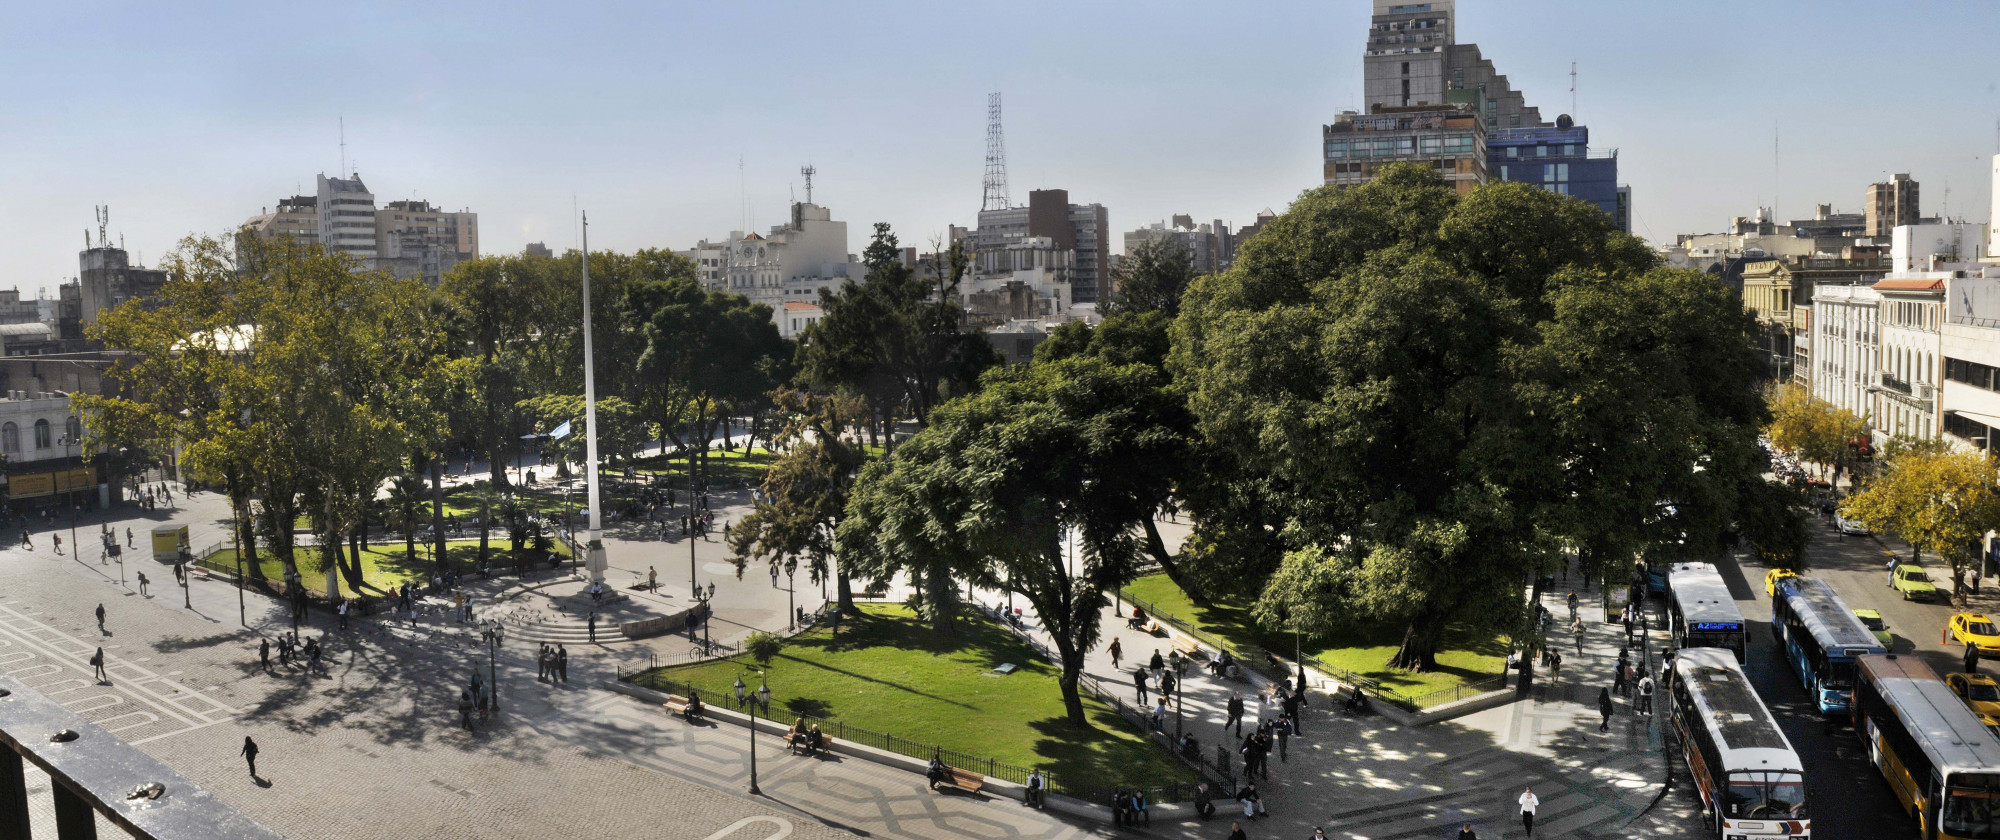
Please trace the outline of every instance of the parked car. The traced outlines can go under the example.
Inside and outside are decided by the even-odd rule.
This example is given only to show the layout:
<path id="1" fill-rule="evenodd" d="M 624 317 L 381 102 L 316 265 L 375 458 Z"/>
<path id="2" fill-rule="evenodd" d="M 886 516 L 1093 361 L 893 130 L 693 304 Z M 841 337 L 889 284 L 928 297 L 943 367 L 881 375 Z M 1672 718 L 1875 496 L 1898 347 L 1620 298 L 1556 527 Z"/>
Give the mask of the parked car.
<path id="1" fill-rule="evenodd" d="M 1766 573 L 1764 580 L 1768 597 L 1776 598 L 1776 587 L 1783 579 L 1799 577 L 1795 571 L 1788 569 L 1772 569 Z"/>
<path id="2" fill-rule="evenodd" d="M 1982 655 L 2000 655 L 2000 629 L 1987 617 L 1982 614 L 1968 613 L 1958 613 L 1951 617 L 1948 625 L 1951 638 L 1958 643 L 1966 645 L 1976 645 Z"/>
<path id="3" fill-rule="evenodd" d="M 1848 518 L 1836 513 L 1834 519 L 1835 525 L 1841 534 L 1846 535 L 1867 536 L 1872 534 L 1872 530 L 1864 523 Z"/>
<path id="4" fill-rule="evenodd" d="M 1893 651 L 1892 635 L 1877 609 L 1855 609 L 1853 612 L 1878 640 L 1884 649 Z"/>
<path id="5" fill-rule="evenodd" d="M 1945 678 L 1948 687 L 1976 712 L 1982 715 L 2000 716 L 2000 685 L 1993 677 L 1982 674 L 1950 673 Z"/>
<path id="6" fill-rule="evenodd" d="M 1917 600 L 1932 601 L 1938 598 L 1938 590 L 1922 567 L 1914 564 L 1901 564 L 1892 571 L 1892 587 L 1902 595 L 1905 600 Z"/>

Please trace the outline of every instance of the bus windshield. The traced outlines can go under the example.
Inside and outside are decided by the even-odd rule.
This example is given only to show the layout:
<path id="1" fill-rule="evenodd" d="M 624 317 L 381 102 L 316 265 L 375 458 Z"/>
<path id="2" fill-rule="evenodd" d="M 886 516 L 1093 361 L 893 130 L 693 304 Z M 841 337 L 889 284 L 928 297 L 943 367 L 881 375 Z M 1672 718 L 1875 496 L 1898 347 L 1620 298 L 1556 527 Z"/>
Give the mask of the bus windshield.
<path id="1" fill-rule="evenodd" d="M 1854 678 L 1854 664 L 1851 660 L 1840 662 L 1828 662 L 1825 667 L 1821 676 L 1820 682 L 1823 688 L 1839 691 L 1846 691 L 1851 690 Z"/>
<path id="2" fill-rule="evenodd" d="M 1983 774 L 1959 773 L 1951 776 L 1944 803 L 1941 821 L 1943 831 L 1955 837 L 1976 838 L 2000 838 L 2000 774 Z"/>
<path id="3" fill-rule="evenodd" d="M 1789 772 L 1740 772 L 1730 774 L 1724 814 L 1730 818 L 1765 819 L 1807 819 L 1804 784 L 1801 774 Z"/>

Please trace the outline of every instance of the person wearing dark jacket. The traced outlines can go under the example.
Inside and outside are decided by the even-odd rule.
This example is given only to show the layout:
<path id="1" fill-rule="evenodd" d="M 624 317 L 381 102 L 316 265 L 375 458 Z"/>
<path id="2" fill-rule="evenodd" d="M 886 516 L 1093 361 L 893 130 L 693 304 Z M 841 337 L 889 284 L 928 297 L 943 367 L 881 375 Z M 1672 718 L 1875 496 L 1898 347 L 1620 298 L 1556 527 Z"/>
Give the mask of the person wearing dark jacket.
<path id="1" fill-rule="evenodd" d="M 1469 823 L 1463 826 L 1457 836 L 1457 840 L 1478 840 L 1477 835 Z"/>
<path id="2" fill-rule="evenodd" d="M 1245 704 L 1239 692 L 1232 692 L 1231 698 L 1227 701 L 1226 708 L 1228 717 L 1225 722 L 1225 729 L 1234 723 L 1237 737 L 1242 735 L 1242 720 L 1245 709 Z"/>
<path id="3" fill-rule="evenodd" d="M 1609 688 L 1601 688 L 1598 700 L 1598 707 L 1603 719 L 1600 729 L 1601 732 L 1609 732 L 1609 721 L 1613 715 L 1614 707 Z"/>
<path id="4" fill-rule="evenodd" d="M 1199 818 L 1205 821 L 1213 816 L 1215 809 L 1213 802 L 1213 790 L 1205 780 L 1198 785 L 1194 793 L 1194 808 Z"/>
<path id="5" fill-rule="evenodd" d="M 239 754 L 246 759 L 250 774 L 254 779 L 259 777 L 255 766 L 259 748 L 250 736 L 246 736 Z"/>
<path id="6" fill-rule="evenodd" d="M 1247 836 L 1241 826 L 1239 822 L 1233 822 L 1231 831 L 1226 840 L 1247 840 Z"/>

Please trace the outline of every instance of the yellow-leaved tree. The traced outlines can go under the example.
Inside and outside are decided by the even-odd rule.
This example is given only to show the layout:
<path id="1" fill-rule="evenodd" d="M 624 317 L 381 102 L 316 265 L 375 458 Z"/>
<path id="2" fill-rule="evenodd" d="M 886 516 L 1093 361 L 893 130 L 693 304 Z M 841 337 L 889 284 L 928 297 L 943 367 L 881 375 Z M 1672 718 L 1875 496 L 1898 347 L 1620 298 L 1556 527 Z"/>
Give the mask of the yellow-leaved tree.
<path id="1" fill-rule="evenodd" d="M 2000 463 L 1985 452 L 1948 452 L 1914 450 L 1898 455 L 1886 464 L 1883 474 L 1841 505 L 1842 515 L 1892 532 L 1913 546 L 1913 563 L 1926 551 L 1950 561 L 1955 585 L 1979 555 L 1981 541 L 1986 532 L 2000 526 Z"/>
<path id="2" fill-rule="evenodd" d="M 1774 446 L 1818 467 L 1823 478 L 1851 469 L 1856 456 L 1850 443 L 1869 432 L 1866 419 L 1813 395 L 1803 386 L 1788 383 L 1767 395 L 1772 418 L 1765 431 Z"/>

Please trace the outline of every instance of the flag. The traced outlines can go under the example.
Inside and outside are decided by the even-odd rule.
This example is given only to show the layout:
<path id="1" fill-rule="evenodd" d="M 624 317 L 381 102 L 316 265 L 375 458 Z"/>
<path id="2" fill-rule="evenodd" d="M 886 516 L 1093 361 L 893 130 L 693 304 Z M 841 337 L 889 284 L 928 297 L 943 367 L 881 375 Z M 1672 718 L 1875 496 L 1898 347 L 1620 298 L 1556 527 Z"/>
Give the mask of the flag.
<path id="1" fill-rule="evenodd" d="M 549 436 L 551 440 L 559 440 L 569 435 L 571 431 L 571 421 L 566 421 L 550 432 Z"/>

